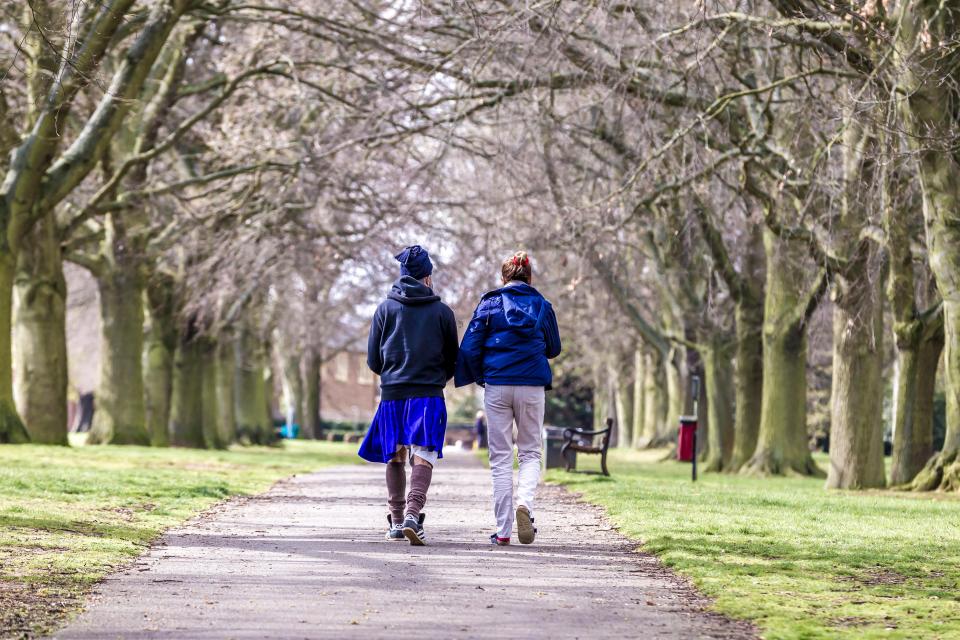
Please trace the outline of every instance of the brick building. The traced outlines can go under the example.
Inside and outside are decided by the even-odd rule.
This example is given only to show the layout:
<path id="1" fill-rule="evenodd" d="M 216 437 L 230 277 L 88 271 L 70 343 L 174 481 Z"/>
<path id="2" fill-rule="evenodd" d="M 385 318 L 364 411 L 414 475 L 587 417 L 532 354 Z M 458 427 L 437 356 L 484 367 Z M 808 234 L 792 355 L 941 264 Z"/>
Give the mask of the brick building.
<path id="1" fill-rule="evenodd" d="M 324 364 L 321 370 L 321 401 L 320 414 L 322 420 L 336 422 L 369 423 L 375 414 L 379 400 L 379 378 L 367 368 L 365 351 L 342 351 Z M 451 380 L 444 392 L 447 402 L 448 415 L 451 421 L 457 421 L 456 409 L 465 403 L 482 407 L 478 389 L 472 386 L 455 390 Z M 459 418 L 461 422 L 472 422 L 472 407 L 468 416 Z"/>
<path id="2" fill-rule="evenodd" d="M 321 419 L 325 421 L 369 422 L 375 414 L 379 398 L 379 378 L 369 370 L 366 364 L 366 353 L 358 351 L 342 351 L 325 363 L 321 370 L 321 394 L 320 411 Z"/>

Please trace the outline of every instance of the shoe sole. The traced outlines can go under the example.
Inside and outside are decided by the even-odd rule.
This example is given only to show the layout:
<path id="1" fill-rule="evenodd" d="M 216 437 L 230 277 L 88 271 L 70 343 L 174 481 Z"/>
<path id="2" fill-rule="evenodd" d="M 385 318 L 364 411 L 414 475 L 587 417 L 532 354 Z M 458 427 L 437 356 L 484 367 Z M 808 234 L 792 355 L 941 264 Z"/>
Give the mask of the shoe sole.
<path id="1" fill-rule="evenodd" d="M 530 544 L 534 542 L 536 533 L 529 513 L 526 507 L 517 507 L 516 514 L 516 518 L 518 537 L 520 544 Z"/>
<path id="2" fill-rule="evenodd" d="M 415 529 L 409 528 L 404 528 L 403 533 L 406 538 L 412 546 L 426 546 L 424 540 L 417 533 Z"/>

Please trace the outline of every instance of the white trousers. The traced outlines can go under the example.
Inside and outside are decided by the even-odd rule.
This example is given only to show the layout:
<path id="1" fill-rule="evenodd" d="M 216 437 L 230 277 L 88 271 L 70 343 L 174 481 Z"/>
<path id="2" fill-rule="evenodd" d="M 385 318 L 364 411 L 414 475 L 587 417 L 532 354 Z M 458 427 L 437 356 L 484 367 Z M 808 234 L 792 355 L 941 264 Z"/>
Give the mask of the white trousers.
<path id="1" fill-rule="evenodd" d="M 542 430 L 544 415 L 545 395 L 543 386 L 500 386 L 487 384 L 485 388 L 484 401 L 488 427 L 488 450 L 493 483 L 494 507 L 499 537 L 510 538 L 514 520 L 513 491 L 513 424 L 516 423 L 516 440 L 519 464 L 517 504 L 527 507 L 532 515 L 536 488 L 539 482 L 542 453 Z"/>

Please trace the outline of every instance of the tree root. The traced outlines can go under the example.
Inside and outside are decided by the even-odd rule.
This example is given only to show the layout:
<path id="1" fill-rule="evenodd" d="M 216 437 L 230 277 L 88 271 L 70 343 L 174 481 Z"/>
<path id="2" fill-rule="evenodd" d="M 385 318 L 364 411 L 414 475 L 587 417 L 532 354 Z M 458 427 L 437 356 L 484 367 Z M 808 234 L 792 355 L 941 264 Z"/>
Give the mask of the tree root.
<path id="1" fill-rule="evenodd" d="M 816 465 L 811 455 L 807 452 L 801 459 L 791 460 L 785 460 L 768 450 L 758 452 L 739 470 L 743 475 L 766 476 L 783 476 L 826 477 L 826 473 Z"/>
<path id="2" fill-rule="evenodd" d="M 8 401 L 4 402 L 0 402 L 0 444 L 20 444 L 29 443 L 30 439 L 27 431 L 17 412 L 13 407 L 11 402 Z"/>
<path id="3" fill-rule="evenodd" d="M 719 473 L 726 470 L 723 463 L 722 456 L 718 455 L 708 455 L 701 467 L 702 471 L 705 472 Z"/>
<path id="4" fill-rule="evenodd" d="M 917 491 L 960 491 L 960 454 L 957 450 L 949 452 L 940 452 L 932 457 L 909 485 L 904 488 L 908 490 Z"/>

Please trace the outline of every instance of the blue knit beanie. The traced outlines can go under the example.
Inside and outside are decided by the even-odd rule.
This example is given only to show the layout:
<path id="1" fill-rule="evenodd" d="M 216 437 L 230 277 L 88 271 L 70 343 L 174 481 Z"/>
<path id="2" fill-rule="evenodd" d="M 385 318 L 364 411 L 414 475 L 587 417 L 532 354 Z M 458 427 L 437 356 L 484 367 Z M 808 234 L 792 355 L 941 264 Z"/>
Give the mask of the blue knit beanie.
<path id="1" fill-rule="evenodd" d="M 397 254 L 394 258 L 401 264 L 401 276 L 408 275 L 415 279 L 420 280 L 432 274 L 433 266 L 427 251 L 417 244 L 404 249 L 401 253 Z"/>

